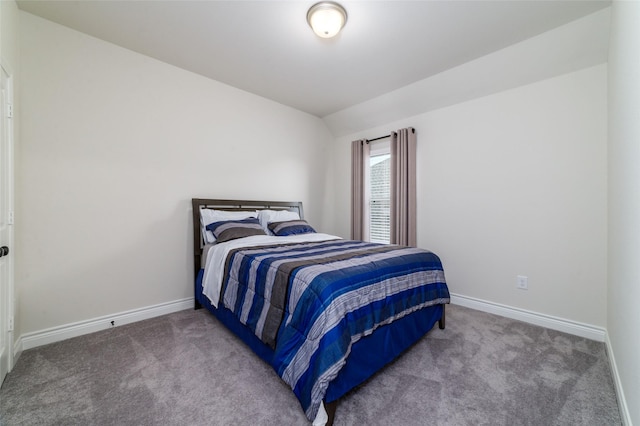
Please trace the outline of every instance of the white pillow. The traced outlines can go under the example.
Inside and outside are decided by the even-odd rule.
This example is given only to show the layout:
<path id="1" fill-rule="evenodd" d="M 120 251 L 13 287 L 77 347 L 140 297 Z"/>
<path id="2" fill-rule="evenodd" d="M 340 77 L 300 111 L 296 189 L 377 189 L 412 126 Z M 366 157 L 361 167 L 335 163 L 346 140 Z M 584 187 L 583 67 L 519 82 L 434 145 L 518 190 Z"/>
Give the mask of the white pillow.
<path id="1" fill-rule="evenodd" d="M 268 227 L 268 224 L 272 222 L 278 222 L 294 220 L 299 220 L 300 218 L 299 213 L 286 210 L 259 210 L 258 213 L 258 219 L 261 225 L 265 231 L 269 235 L 274 235 Z"/>
<path id="2" fill-rule="evenodd" d="M 215 222 L 229 220 L 239 220 L 249 218 L 257 218 L 257 211 L 228 211 L 209 209 L 201 209 L 200 212 L 202 234 L 206 244 L 211 244 L 215 243 L 216 239 L 211 231 L 206 230 L 206 226 Z"/>

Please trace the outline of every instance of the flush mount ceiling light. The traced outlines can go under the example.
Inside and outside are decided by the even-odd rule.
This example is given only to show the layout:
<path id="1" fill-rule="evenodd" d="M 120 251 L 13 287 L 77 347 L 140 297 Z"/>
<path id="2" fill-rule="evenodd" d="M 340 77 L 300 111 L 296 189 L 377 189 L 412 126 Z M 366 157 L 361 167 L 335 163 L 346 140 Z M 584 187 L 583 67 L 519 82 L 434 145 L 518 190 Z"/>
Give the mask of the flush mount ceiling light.
<path id="1" fill-rule="evenodd" d="M 347 20 L 347 14 L 345 9 L 337 3 L 329 1 L 323 1 L 313 5 L 308 11 L 307 16 L 307 21 L 317 36 L 324 38 L 331 38 L 338 34 L 345 24 Z"/>

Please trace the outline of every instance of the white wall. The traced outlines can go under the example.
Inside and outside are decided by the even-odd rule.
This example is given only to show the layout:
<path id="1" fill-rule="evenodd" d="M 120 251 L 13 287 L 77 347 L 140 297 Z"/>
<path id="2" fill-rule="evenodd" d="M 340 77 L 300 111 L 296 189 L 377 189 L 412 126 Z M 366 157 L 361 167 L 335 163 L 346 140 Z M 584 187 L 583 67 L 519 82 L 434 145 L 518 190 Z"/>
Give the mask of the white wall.
<path id="1" fill-rule="evenodd" d="M 193 296 L 193 285 L 190 198 L 195 197 L 245 199 L 299 200 L 305 203 L 305 214 L 310 221 L 320 220 L 324 190 L 324 146 L 333 139 L 320 119 L 93 38 L 20 11 L 22 90 L 22 144 L 17 170 L 19 185 L 17 192 L 18 216 L 16 282 L 20 292 L 22 334 Z"/>
<path id="2" fill-rule="evenodd" d="M 637 305 L 640 300 L 640 82 L 640 9 L 640 2 L 614 1 L 612 7 L 612 24 L 609 63 L 609 144 L 608 148 L 609 168 L 609 189 L 608 234 L 609 238 L 608 295 L 608 334 L 612 351 L 612 358 L 621 388 L 628 405 L 621 409 L 631 423 L 640 425 L 640 310 Z"/>
<path id="3" fill-rule="evenodd" d="M 436 252 L 442 258 L 450 290 L 454 293 L 602 328 L 606 326 L 606 262 L 607 248 L 606 225 L 606 151 L 607 125 L 606 64 L 587 69 L 390 123 L 384 123 L 367 131 L 338 139 L 333 149 L 336 196 L 333 231 L 341 235 L 349 236 L 349 223 L 339 219 L 349 215 L 350 141 L 364 137 L 372 138 L 406 126 L 415 127 L 418 135 L 417 165 L 418 175 L 418 245 Z M 529 291 L 515 289 L 517 274 L 529 276 Z"/>
<path id="4" fill-rule="evenodd" d="M 6 0 L 0 2 L 0 57 L 9 63 L 14 72 L 18 65 L 18 10 L 17 5 L 14 0 Z"/>

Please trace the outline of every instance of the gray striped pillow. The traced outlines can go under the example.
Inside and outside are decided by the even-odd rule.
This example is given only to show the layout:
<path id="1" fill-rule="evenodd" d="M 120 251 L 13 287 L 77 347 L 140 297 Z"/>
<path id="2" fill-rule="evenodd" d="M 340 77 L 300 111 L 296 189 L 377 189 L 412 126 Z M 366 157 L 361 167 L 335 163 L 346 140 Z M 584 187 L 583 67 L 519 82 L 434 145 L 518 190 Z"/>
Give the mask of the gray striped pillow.
<path id="1" fill-rule="evenodd" d="M 310 226 L 305 220 L 290 220 L 292 221 L 274 222 L 269 223 L 268 227 L 272 231 L 274 235 L 279 236 L 295 235 L 299 234 L 316 233 L 315 229 Z"/>
<path id="2" fill-rule="evenodd" d="M 212 232 L 215 237 L 217 242 L 223 242 L 245 237 L 255 235 L 266 235 L 257 218 L 248 218 L 241 220 L 232 220 L 215 222 L 206 226 L 206 229 Z"/>

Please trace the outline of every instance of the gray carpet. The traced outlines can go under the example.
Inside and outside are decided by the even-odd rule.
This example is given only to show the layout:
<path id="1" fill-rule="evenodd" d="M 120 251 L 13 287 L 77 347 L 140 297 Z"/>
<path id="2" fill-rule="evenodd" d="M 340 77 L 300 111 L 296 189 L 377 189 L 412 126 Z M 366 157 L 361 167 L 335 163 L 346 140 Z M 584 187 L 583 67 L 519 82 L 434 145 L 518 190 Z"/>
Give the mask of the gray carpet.
<path id="1" fill-rule="evenodd" d="M 304 425 L 308 424 L 294 395 L 274 372 L 206 311 L 188 310 L 25 351 L 0 390 L 0 425 Z M 447 306 L 447 329 L 434 329 L 397 361 L 345 397 L 338 406 L 335 425 L 621 425 L 613 383 L 604 344 L 457 306 Z"/>

